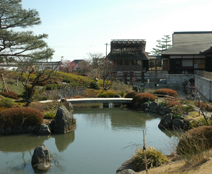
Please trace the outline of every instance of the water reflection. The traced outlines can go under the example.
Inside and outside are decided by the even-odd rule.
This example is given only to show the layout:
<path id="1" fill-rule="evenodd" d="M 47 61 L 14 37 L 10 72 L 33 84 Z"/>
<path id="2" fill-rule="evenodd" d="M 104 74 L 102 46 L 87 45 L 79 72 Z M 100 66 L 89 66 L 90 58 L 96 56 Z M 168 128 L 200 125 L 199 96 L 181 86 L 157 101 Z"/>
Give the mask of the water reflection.
<path id="1" fill-rule="evenodd" d="M 0 151 L 7 152 L 21 152 L 33 150 L 39 145 L 43 144 L 45 140 L 48 140 L 49 138 L 49 136 L 40 136 L 28 134 L 23 134 L 25 135 L 20 135 L 2 136 L 0 138 Z"/>
<path id="2" fill-rule="evenodd" d="M 44 143 L 44 141 L 49 139 L 51 137 L 55 138 L 55 144 L 59 152 L 64 151 L 73 141 L 74 143 L 75 136 L 75 132 L 74 130 L 70 132 L 65 134 L 57 134 L 49 136 L 39 136 L 31 134 L 19 135 L 4 136 L 0 137 L 0 151 L 5 152 L 23 152 L 22 157 L 23 159 L 24 153 L 24 152 L 28 152 L 27 151 L 31 154 L 31 150 L 33 150 L 38 146 Z"/>
<path id="3" fill-rule="evenodd" d="M 93 110 L 91 110 L 82 108 L 79 110 L 75 111 L 75 112 L 77 115 L 82 112 L 86 112 L 86 114 L 84 117 L 85 120 L 92 125 L 96 125 L 96 124 L 100 125 L 104 125 L 106 129 L 107 128 L 112 127 L 113 130 L 121 129 L 125 130 L 123 129 L 144 128 L 146 127 L 146 121 L 150 120 L 155 119 L 156 115 L 143 112 L 139 112 L 126 109 L 104 108 L 105 109 L 98 108 L 94 110 L 97 112 L 93 112 Z"/>
<path id="4" fill-rule="evenodd" d="M 68 146 L 73 142 L 74 142 L 75 138 L 75 132 L 74 130 L 70 132 L 65 134 L 58 134 L 52 135 L 50 136 L 55 138 L 55 144 L 59 152 L 61 152 L 67 149 Z"/>

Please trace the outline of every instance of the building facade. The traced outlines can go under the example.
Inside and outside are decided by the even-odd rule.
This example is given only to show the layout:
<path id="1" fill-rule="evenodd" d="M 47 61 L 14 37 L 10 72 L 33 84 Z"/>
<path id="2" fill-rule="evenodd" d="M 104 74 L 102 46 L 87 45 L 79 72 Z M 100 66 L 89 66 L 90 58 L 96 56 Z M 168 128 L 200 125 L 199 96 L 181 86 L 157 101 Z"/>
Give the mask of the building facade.
<path id="1" fill-rule="evenodd" d="M 168 61 L 169 67 L 168 65 L 169 74 L 193 74 L 195 70 L 207 70 L 205 69 L 212 71 L 212 69 L 210 65 L 212 62 L 211 57 L 212 59 L 212 52 L 211 48 L 212 42 L 212 31 L 200 31 L 196 32 L 174 32 L 172 36 L 172 48 L 171 48 L 166 51 L 162 53 L 162 58 L 166 58 L 169 62 Z"/>
<path id="2" fill-rule="evenodd" d="M 145 50 L 146 45 L 146 41 L 141 39 L 119 39 L 115 40 L 112 40 L 110 45 L 111 45 L 110 53 L 106 57 L 113 62 L 114 66 L 114 70 L 113 72 L 118 79 L 131 80 L 134 78 L 136 80 L 141 80 L 144 72 L 148 71 L 148 63 L 149 57 Z"/>

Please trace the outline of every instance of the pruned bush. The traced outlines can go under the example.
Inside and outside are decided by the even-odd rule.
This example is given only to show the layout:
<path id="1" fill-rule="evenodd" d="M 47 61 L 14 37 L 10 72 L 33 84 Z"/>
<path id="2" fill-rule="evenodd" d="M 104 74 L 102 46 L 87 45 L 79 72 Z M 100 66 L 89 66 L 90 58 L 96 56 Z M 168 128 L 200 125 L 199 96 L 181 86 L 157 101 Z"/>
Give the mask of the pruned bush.
<path id="1" fill-rule="evenodd" d="M 8 91 L 10 92 L 0 92 L 0 94 L 4 96 L 5 97 L 7 97 L 15 99 L 19 99 L 19 98 L 18 94 L 12 91 Z"/>
<path id="2" fill-rule="evenodd" d="M 98 97 L 99 92 L 97 90 L 91 89 L 85 89 L 83 92 L 82 96 L 86 98 L 90 98 L 88 97 L 94 98 Z"/>
<path id="3" fill-rule="evenodd" d="M 153 94 L 147 93 L 141 93 L 137 94 L 137 95 L 133 97 L 133 101 L 131 102 L 136 103 L 142 103 L 151 101 L 155 101 L 155 96 Z"/>
<path id="4" fill-rule="evenodd" d="M 178 95 L 178 94 L 175 90 L 164 88 L 163 89 L 159 89 L 154 92 L 154 94 L 158 94 L 167 95 L 175 97 L 179 96 Z"/>
<path id="5" fill-rule="evenodd" d="M 107 91 L 102 91 L 98 96 L 98 97 L 103 98 L 111 98 L 115 96 L 116 94 L 117 96 L 117 93 L 109 90 Z"/>
<path id="6" fill-rule="evenodd" d="M 204 102 L 195 102 L 195 104 L 196 106 L 204 109 L 209 112 L 212 112 L 212 105 L 208 103 Z"/>
<path id="7" fill-rule="evenodd" d="M 96 81 L 92 81 L 90 84 L 90 88 L 99 90 L 100 88 L 100 86 L 98 82 Z"/>
<path id="8" fill-rule="evenodd" d="M 132 98 L 138 94 L 137 92 L 133 91 L 130 92 L 125 95 L 125 98 Z"/>
<path id="9" fill-rule="evenodd" d="M 180 106 L 181 104 L 181 103 L 175 100 L 170 100 L 166 103 L 166 107 L 170 108 L 171 107 L 176 106 Z"/>
<path id="10" fill-rule="evenodd" d="M 43 123 L 43 114 L 39 110 L 31 108 L 27 108 L 23 107 L 24 108 L 14 108 L 10 109 L 0 112 L 0 126 L 1 128 L 5 128 L 9 127 L 11 128 L 19 126 L 32 126 L 39 125 Z"/>
<path id="11" fill-rule="evenodd" d="M 10 108 L 14 106 L 15 104 L 14 100 L 13 100 L 9 98 L 4 98 L 0 100 L 0 107 Z"/>
<path id="12" fill-rule="evenodd" d="M 188 159 L 190 160 L 194 155 L 198 155 L 198 154 L 211 148 L 212 146 L 212 126 L 204 126 L 196 128 L 195 128 L 188 131 L 181 137 L 177 146 L 176 151 L 177 154 L 182 156 L 183 157 L 188 160 Z"/>
<path id="13" fill-rule="evenodd" d="M 45 113 L 43 114 L 45 119 L 54 119 L 56 115 L 56 112 L 52 111 L 45 111 L 47 112 L 43 112 Z"/>
<path id="14" fill-rule="evenodd" d="M 147 160 L 148 168 L 156 167 L 166 163 L 168 163 L 168 159 L 160 150 L 156 149 L 153 147 L 147 147 L 146 150 L 146 156 Z M 145 169 L 144 153 L 143 148 L 138 148 L 140 149 L 137 149 L 135 154 L 133 155 L 132 160 L 133 164 L 135 165 L 136 171 L 146 170 Z"/>

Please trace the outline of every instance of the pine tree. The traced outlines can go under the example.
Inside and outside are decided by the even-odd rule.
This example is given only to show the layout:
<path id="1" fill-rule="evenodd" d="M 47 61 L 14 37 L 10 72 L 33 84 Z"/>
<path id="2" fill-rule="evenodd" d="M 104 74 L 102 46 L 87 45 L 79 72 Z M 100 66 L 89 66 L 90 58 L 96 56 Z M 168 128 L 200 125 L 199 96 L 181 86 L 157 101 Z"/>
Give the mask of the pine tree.
<path id="1" fill-rule="evenodd" d="M 22 9 L 21 0 L 1 0 L 0 3 L 0 61 L 3 62 L 7 62 L 7 63 L 12 61 L 17 63 L 20 77 L 19 78 L 23 85 L 25 89 L 25 100 L 27 101 L 32 98 L 33 94 L 34 88 L 39 82 L 42 82 L 48 79 L 54 70 L 48 71 L 45 68 L 41 71 L 36 71 L 36 67 L 39 61 L 43 60 L 47 60 L 53 56 L 54 50 L 48 47 L 47 43 L 42 39 L 45 39 L 49 36 L 46 34 L 34 35 L 32 31 L 21 31 L 21 28 L 24 28 L 41 24 L 41 20 L 37 11 L 33 9 L 26 10 Z M 32 74 L 37 76 L 33 80 L 31 77 Z"/>
<path id="2" fill-rule="evenodd" d="M 39 15 L 37 11 L 33 9 L 33 10 L 29 9 L 29 10 L 22 9 L 21 0 L 1 0 L 0 3 L 0 58 L 5 60 L 5 61 L 13 59 L 20 62 L 31 61 L 42 60 L 50 58 L 53 54 L 54 50 L 50 49 L 47 44 L 43 39 L 45 39 L 49 36 L 46 34 L 34 35 L 32 31 L 20 31 L 20 27 L 21 28 L 25 28 L 29 26 L 39 25 L 41 22 Z M 16 28 L 19 29 L 19 31 L 16 30 Z"/>
<path id="3" fill-rule="evenodd" d="M 160 40 L 156 40 L 158 44 L 157 43 L 156 48 L 153 48 L 153 51 L 150 52 L 154 55 L 161 55 L 162 52 L 170 48 L 172 45 L 170 44 L 171 40 L 170 36 L 168 35 L 164 35 L 164 37 Z"/>

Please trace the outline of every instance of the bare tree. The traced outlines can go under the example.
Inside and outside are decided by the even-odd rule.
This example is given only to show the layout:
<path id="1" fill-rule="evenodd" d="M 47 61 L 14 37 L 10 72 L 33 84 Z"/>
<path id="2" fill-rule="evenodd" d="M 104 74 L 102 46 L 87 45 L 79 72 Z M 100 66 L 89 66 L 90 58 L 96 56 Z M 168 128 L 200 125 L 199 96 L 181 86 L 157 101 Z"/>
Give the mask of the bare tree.
<path id="1" fill-rule="evenodd" d="M 114 67 L 113 63 L 108 59 L 104 57 L 102 53 L 90 53 L 88 54 L 89 58 L 89 63 L 90 74 L 93 78 L 96 77 L 103 80 L 103 88 L 104 90 L 108 90 L 112 85 L 112 83 L 115 79 L 115 78 L 112 74 Z"/>
<path id="2" fill-rule="evenodd" d="M 51 69 L 46 69 L 46 67 L 44 67 L 38 62 L 33 62 L 25 61 L 25 62 L 21 64 L 20 62 L 19 67 L 18 69 L 20 78 L 19 78 L 21 82 L 24 87 L 25 91 L 25 101 L 27 101 L 27 102 L 32 98 L 34 93 L 34 89 L 37 84 L 45 81 L 49 79 L 52 74 L 57 68 L 60 65 L 61 61 L 57 62 L 57 64 Z M 31 78 L 34 74 L 35 78 Z"/>
<path id="3" fill-rule="evenodd" d="M 60 66 L 59 65 L 59 70 L 67 73 L 71 73 L 72 71 L 71 63 L 70 60 L 66 60 L 62 61 L 62 62 Z"/>

